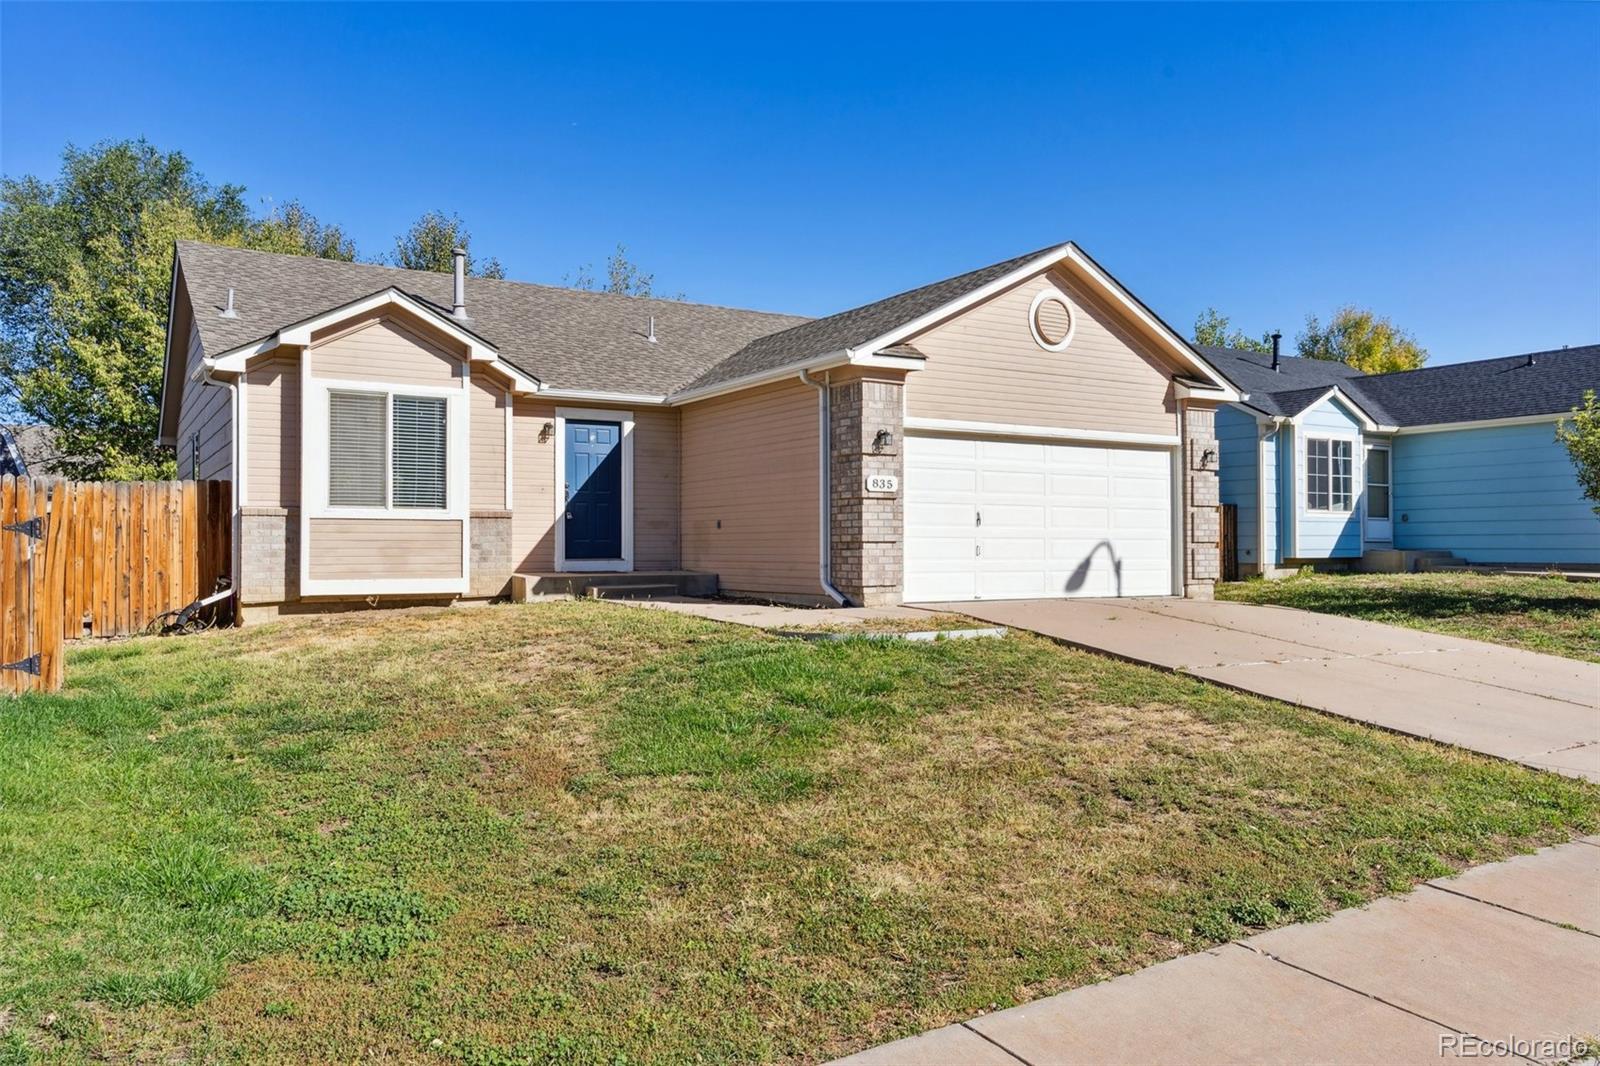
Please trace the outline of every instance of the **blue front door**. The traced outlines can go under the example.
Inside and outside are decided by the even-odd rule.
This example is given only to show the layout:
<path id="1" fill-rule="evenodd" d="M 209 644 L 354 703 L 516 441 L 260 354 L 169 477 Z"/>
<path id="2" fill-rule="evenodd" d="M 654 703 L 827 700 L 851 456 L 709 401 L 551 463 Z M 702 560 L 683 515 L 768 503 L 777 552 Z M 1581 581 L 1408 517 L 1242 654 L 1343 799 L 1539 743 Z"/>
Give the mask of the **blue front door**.
<path id="1" fill-rule="evenodd" d="M 619 422 L 566 421 L 565 459 L 566 502 L 564 536 L 566 558 L 570 560 L 612 560 L 621 558 L 623 505 L 621 445 L 622 430 Z"/>

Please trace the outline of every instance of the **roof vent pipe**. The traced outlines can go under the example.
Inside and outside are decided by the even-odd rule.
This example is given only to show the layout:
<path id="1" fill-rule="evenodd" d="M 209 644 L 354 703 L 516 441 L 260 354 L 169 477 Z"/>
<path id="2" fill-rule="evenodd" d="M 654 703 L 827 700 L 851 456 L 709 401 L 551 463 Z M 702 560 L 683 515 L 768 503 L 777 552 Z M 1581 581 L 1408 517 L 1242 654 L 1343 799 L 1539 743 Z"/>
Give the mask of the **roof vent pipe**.
<path id="1" fill-rule="evenodd" d="M 648 330 L 646 339 L 650 343 L 657 343 L 656 328 L 656 323 L 655 316 L 651 315 L 648 320 Z"/>
<path id="2" fill-rule="evenodd" d="M 453 300 L 452 317 L 460 321 L 465 321 L 469 318 L 466 313 L 465 298 L 465 272 L 466 250 L 458 245 L 452 252 L 454 281 L 453 288 Z"/>
<path id="3" fill-rule="evenodd" d="M 1531 367 L 1536 365 L 1535 353 L 1528 353 L 1526 360 L 1526 366 Z"/>
<path id="4" fill-rule="evenodd" d="M 1281 372 L 1280 367 L 1280 352 L 1281 332 L 1274 330 L 1270 336 L 1272 347 L 1272 358 L 1271 369 L 1275 372 Z"/>
<path id="5" fill-rule="evenodd" d="M 219 313 L 219 317 L 227 319 L 234 319 L 238 317 L 235 307 L 235 290 L 231 287 L 227 289 L 226 306 Z"/>

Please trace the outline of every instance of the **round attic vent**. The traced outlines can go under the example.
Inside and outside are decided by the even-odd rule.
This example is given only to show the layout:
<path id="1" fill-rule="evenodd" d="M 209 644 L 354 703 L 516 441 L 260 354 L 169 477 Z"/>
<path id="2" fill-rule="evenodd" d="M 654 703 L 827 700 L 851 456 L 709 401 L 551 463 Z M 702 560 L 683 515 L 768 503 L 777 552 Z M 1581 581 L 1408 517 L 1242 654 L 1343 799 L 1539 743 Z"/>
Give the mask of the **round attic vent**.
<path id="1" fill-rule="evenodd" d="M 1075 319 L 1063 296 L 1051 287 L 1040 291 L 1033 299 L 1028 316 L 1030 330 L 1035 341 L 1043 349 L 1053 352 L 1060 352 L 1070 344 L 1075 327 Z"/>

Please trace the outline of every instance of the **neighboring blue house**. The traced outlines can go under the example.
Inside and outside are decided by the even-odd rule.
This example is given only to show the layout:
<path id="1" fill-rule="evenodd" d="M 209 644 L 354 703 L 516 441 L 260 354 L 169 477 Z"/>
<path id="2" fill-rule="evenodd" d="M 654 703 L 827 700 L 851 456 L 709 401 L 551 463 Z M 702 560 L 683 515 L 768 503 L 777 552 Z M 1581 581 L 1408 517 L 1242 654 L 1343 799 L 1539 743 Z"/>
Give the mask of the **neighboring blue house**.
<path id="1" fill-rule="evenodd" d="M 1600 391 L 1600 344 L 1381 375 L 1363 375 L 1344 364 L 1205 346 L 1199 348 L 1244 396 L 1244 402 L 1222 408 L 1217 417 L 1222 502 L 1237 506 L 1239 570 L 1254 573 L 1328 560 L 1356 560 L 1375 550 L 1448 552 L 1467 562 L 1490 564 L 1600 564 L 1600 518 L 1583 496 L 1570 457 L 1555 437 L 1555 423 L 1581 401 L 1585 389 Z"/>

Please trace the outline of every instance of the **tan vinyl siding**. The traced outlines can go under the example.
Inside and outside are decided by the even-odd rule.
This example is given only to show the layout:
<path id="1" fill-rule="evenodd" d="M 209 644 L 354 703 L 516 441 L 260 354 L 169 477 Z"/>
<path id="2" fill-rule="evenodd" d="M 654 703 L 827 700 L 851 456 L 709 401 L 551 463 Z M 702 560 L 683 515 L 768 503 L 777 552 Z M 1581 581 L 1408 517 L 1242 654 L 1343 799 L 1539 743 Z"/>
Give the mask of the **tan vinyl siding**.
<path id="1" fill-rule="evenodd" d="M 1171 380 L 1172 370 L 1117 320 L 1117 313 L 1074 281 L 1054 271 L 1017 286 L 910 341 L 927 357 L 926 366 L 907 378 L 907 414 L 913 417 L 1042 426 L 1055 428 L 1170 435 L 1177 433 L 1176 406 Z M 1058 291 L 1077 320 L 1070 344 L 1058 354 L 1043 350 L 1033 339 L 1027 317 L 1033 297 L 1046 286 Z"/>
<path id="2" fill-rule="evenodd" d="M 721 586 L 727 590 L 810 596 L 822 594 L 819 577 L 818 399 L 816 390 L 794 379 L 702 401 L 681 408 L 681 518 L 684 568 L 718 574 Z"/>
<path id="3" fill-rule="evenodd" d="M 186 377 L 181 398 L 176 445 L 177 473 L 182 478 L 232 480 L 232 402 L 229 389 L 222 385 L 214 385 Z M 186 373 L 191 375 L 199 367 L 204 354 L 198 330 L 191 324 Z M 193 466 L 192 457 L 195 453 L 192 441 L 198 436 L 198 467 Z"/>
<path id="4" fill-rule="evenodd" d="M 451 520 L 314 518 L 310 522 L 310 576 L 314 579 L 436 579 L 459 578 L 462 572 L 462 521 Z"/>
<path id="5" fill-rule="evenodd" d="M 245 471 L 245 505 L 295 507 L 300 504 L 300 419 L 301 393 L 298 356 L 275 356 L 254 361 L 244 375 Z"/>
<path id="6" fill-rule="evenodd" d="M 506 406 L 510 403 L 506 385 L 483 371 L 474 369 L 469 396 L 471 439 L 470 504 L 473 510 L 501 510 L 505 509 Z"/>
<path id="7" fill-rule="evenodd" d="M 463 353 L 454 349 L 453 342 L 433 339 L 424 332 L 425 327 L 415 326 L 393 315 L 386 314 L 353 325 L 341 325 L 313 338 L 314 373 L 317 377 L 439 387 L 459 386 L 464 375 Z"/>
<path id="8" fill-rule="evenodd" d="M 676 569 L 681 565 L 679 551 L 679 415 L 677 409 L 638 407 L 618 409 L 632 411 L 634 419 L 634 569 Z M 555 444 L 553 429 L 557 404 L 519 396 L 514 405 L 513 446 L 513 564 L 517 571 L 551 571 L 555 569 Z M 552 435 L 540 441 L 541 431 L 546 422 L 552 425 Z M 584 408 L 606 409 L 587 403 Z"/>

